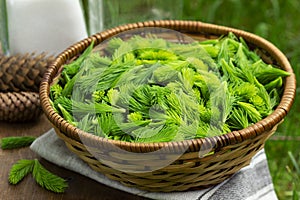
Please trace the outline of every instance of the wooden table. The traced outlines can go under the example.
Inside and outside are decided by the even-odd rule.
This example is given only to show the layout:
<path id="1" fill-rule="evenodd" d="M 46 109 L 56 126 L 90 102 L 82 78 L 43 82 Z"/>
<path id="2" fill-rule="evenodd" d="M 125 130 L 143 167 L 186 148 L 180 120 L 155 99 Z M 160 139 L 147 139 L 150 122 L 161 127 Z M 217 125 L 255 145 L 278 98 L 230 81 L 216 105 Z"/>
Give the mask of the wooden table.
<path id="1" fill-rule="evenodd" d="M 74 199 L 78 200 L 85 199 L 91 200 L 96 199 L 110 200 L 111 199 L 126 199 L 139 200 L 144 198 L 120 191 L 106 186 L 72 171 L 59 167 L 47 161 L 36 154 L 27 147 L 14 150 L 4 150 L 0 149 L 0 200 L 17 200 L 22 199 L 26 200 L 31 199 L 41 199 L 45 200 L 52 199 L 62 199 L 60 200 Z M 19 160 L 22 159 L 33 159 L 37 157 L 45 168 L 61 177 L 68 179 L 69 186 L 65 193 L 61 194 L 57 194 L 46 190 L 37 185 L 30 175 L 26 177 L 18 185 L 10 185 L 8 182 L 8 176 L 11 166 Z M 37 121 L 28 123 L 10 123 L 0 122 L 0 138 L 10 136 L 39 136 L 51 128 L 51 125 L 43 114 Z"/>

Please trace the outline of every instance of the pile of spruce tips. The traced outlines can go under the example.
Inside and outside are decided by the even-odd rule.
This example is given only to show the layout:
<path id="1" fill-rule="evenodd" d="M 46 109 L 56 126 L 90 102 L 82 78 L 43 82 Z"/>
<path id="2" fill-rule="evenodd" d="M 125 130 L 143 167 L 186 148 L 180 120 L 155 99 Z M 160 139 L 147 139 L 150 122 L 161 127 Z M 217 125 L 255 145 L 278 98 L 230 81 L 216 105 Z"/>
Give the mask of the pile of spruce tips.
<path id="1" fill-rule="evenodd" d="M 214 136 L 245 128 L 270 115 L 279 103 L 283 88 L 283 78 L 289 75 L 289 73 L 270 64 L 266 64 L 254 50 L 250 50 L 243 38 L 237 38 L 234 34 L 230 33 L 217 39 L 213 39 L 200 42 L 196 41 L 188 44 L 175 43 L 150 35 L 146 37 L 134 36 L 126 41 L 116 37 L 110 40 L 104 51 L 93 51 L 93 42 L 75 61 L 65 65 L 60 76 L 52 85 L 50 91 L 50 100 L 55 111 L 71 124 L 89 133 L 110 139 L 134 142 L 160 142 L 177 141 Z"/>

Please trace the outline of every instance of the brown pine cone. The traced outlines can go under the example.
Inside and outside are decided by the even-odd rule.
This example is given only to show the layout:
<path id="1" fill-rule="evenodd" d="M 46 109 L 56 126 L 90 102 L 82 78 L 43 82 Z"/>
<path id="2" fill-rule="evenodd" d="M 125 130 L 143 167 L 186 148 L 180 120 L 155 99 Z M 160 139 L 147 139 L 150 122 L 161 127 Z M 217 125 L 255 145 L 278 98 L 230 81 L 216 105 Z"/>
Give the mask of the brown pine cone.
<path id="1" fill-rule="evenodd" d="M 39 55 L 31 54 L 27 53 L 29 54 L 21 55 L 8 56 L 0 55 L 0 92 L 15 92 L 24 91 L 39 92 L 39 85 L 46 70 L 47 66 L 49 66 L 54 59 L 54 56 L 48 56 L 44 53 Z"/>
<path id="2" fill-rule="evenodd" d="M 20 122 L 31 121 L 37 119 L 42 112 L 40 105 L 39 93 L 39 86 L 45 72 L 48 66 L 56 59 L 52 56 L 48 56 L 45 54 L 36 55 L 34 54 L 26 54 L 24 55 L 20 55 L 10 56 L 0 55 L 0 121 L 15 122 Z"/>
<path id="3" fill-rule="evenodd" d="M 40 103 L 39 94 L 34 92 L 8 92 L 6 93 L 0 93 L 0 121 L 15 122 L 22 122 L 29 121 L 37 119 L 42 112 L 42 110 L 40 106 Z"/>

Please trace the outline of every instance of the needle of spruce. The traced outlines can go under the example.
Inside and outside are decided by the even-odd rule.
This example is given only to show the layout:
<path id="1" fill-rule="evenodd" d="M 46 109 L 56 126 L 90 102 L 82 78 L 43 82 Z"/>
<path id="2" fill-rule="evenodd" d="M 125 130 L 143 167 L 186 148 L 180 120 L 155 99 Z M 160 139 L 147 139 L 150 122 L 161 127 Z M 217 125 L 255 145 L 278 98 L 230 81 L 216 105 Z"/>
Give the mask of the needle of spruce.
<path id="1" fill-rule="evenodd" d="M 17 137 L 5 137 L 0 140 L 0 145 L 2 149 L 12 149 L 25 147 L 30 145 L 36 138 L 37 137 L 25 136 L 19 136 Z"/>
<path id="2" fill-rule="evenodd" d="M 8 180 L 11 184 L 15 185 L 21 181 L 26 176 L 30 173 L 32 173 L 33 177 L 37 184 L 38 184 L 42 187 L 48 190 L 56 193 L 60 193 L 64 192 L 68 185 L 66 180 L 52 173 L 43 167 L 40 162 L 36 159 L 32 160 L 22 159 L 13 165 L 10 171 Z"/>

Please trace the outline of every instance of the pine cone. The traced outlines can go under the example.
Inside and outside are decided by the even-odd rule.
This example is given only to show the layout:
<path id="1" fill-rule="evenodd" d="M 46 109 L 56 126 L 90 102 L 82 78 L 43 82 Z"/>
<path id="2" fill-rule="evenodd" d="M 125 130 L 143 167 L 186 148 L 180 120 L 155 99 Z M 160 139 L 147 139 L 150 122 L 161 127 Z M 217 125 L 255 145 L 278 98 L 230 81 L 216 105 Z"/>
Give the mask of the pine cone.
<path id="1" fill-rule="evenodd" d="M 40 105 L 39 93 L 39 86 L 45 72 L 48 66 L 56 59 L 52 56 L 46 56 L 46 54 L 41 54 L 36 56 L 33 54 L 26 54 L 22 55 L 8 56 L 0 55 L 0 121 L 15 122 L 22 122 L 29 121 L 37 119 L 42 112 Z"/>
<path id="2" fill-rule="evenodd" d="M 0 92 L 15 92 L 24 91 L 39 92 L 39 85 L 46 70 L 47 66 L 49 66 L 52 61 L 54 61 L 54 56 L 48 56 L 44 53 L 39 55 L 36 55 L 32 53 L 32 54 L 9 56 L 0 55 Z"/>
<path id="3" fill-rule="evenodd" d="M 39 94 L 34 92 L 9 92 L 5 93 L 0 93 L 0 121 L 17 122 L 22 122 L 29 121 L 37 119 L 40 114 L 42 113 L 42 108 L 41 110 L 40 103 Z"/>

